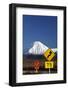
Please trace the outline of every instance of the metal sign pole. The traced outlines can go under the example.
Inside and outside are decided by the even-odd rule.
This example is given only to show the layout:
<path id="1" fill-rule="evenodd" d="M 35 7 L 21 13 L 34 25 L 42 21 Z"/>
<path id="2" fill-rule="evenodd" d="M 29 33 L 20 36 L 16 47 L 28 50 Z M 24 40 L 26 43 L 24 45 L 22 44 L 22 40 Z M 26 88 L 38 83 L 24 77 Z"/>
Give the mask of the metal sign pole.
<path id="1" fill-rule="evenodd" d="M 50 62 L 49 64 L 49 74 L 50 72 Z"/>
<path id="2" fill-rule="evenodd" d="M 49 74 L 50 72 L 50 67 L 49 69 Z"/>

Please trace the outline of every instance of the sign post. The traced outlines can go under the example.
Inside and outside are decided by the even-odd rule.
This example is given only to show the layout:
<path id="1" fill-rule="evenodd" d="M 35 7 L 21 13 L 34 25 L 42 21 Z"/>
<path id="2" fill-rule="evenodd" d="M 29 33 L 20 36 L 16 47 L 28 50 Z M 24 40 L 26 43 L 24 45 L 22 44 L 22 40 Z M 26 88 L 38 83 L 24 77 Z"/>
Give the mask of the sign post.
<path id="1" fill-rule="evenodd" d="M 54 62 L 50 60 L 52 60 L 52 59 L 55 55 L 55 53 L 50 49 L 48 49 L 45 53 L 44 51 L 44 55 L 48 61 L 45 61 L 45 68 L 48 68 L 49 70 L 49 74 L 50 72 L 50 68 L 54 68 Z"/>
<path id="2" fill-rule="evenodd" d="M 54 68 L 54 62 L 52 61 L 46 61 L 45 64 L 45 68 L 48 69 L 49 69 L 49 74 L 50 72 L 50 68 Z"/>

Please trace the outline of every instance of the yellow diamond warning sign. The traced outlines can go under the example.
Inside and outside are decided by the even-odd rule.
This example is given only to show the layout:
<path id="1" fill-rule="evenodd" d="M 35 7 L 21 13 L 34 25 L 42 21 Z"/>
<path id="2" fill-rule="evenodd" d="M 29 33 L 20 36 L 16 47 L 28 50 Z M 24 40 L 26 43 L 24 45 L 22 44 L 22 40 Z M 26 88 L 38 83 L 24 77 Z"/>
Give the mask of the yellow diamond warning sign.
<path id="1" fill-rule="evenodd" d="M 46 69 L 50 68 L 54 68 L 54 62 L 52 61 L 48 61 L 46 62 L 45 63 L 45 68 L 48 68 Z"/>
<path id="2" fill-rule="evenodd" d="M 52 59 L 55 55 L 55 53 L 50 49 L 49 49 L 45 52 L 44 53 L 44 57 L 45 55 L 46 59 L 50 61 L 51 59 L 52 61 Z"/>

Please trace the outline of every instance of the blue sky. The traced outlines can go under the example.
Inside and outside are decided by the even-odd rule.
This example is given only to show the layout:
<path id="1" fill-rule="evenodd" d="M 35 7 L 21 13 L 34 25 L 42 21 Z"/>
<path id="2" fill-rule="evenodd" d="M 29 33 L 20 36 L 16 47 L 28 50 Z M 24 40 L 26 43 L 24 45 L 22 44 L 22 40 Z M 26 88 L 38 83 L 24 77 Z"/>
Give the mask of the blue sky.
<path id="1" fill-rule="evenodd" d="M 38 41 L 40 41 L 44 44 L 51 48 L 57 48 L 57 17 L 55 16 L 35 16 L 29 15 L 25 15 L 21 18 L 23 18 L 23 30 L 24 36 L 23 34 L 24 40 L 23 38 L 24 45 L 24 49 L 31 48 L 33 43 L 33 42 Z"/>

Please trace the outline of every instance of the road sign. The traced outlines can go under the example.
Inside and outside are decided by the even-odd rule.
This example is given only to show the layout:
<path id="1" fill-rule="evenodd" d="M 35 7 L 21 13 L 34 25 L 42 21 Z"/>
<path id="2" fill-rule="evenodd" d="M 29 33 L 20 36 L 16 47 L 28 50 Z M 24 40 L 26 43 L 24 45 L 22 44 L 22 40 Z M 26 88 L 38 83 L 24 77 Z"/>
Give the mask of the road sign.
<path id="1" fill-rule="evenodd" d="M 55 53 L 50 49 L 48 49 L 45 53 L 44 51 L 44 56 L 45 56 L 47 60 L 51 61 L 52 59 L 55 55 Z"/>
<path id="2" fill-rule="evenodd" d="M 54 68 L 54 62 L 52 61 L 49 61 L 45 62 L 45 68 L 47 69 L 50 68 L 48 69 L 53 68 Z"/>

